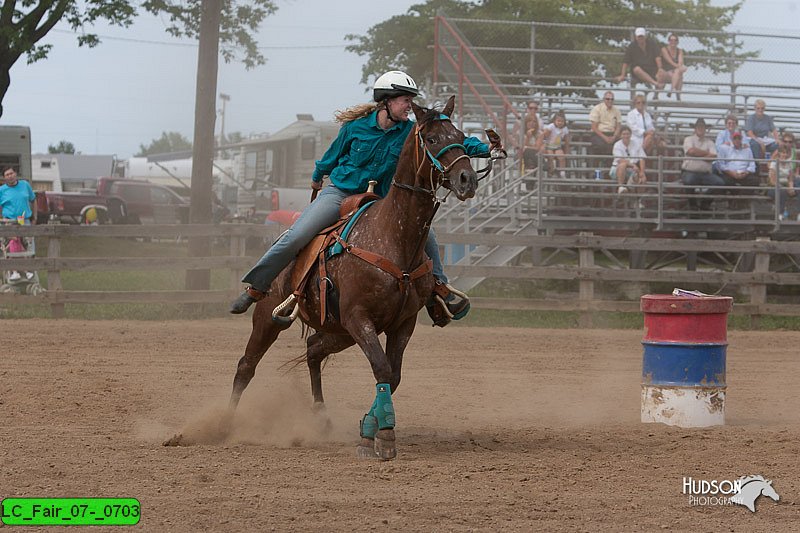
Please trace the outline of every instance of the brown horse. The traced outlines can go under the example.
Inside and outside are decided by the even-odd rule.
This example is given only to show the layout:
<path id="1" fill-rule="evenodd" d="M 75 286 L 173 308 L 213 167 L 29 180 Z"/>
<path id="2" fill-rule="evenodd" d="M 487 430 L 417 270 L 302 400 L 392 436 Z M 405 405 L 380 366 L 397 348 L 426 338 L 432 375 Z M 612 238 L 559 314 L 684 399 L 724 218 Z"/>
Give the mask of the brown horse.
<path id="1" fill-rule="evenodd" d="M 438 204 L 437 191 L 442 187 L 451 190 L 460 201 L 474 196 L 478 181 L 463 145 L 465 135 L 448 120 L 454 109 L 454 97 L 450 97 L 442 111 L 424 109 L 412 103 L 417 123 L 404 144 L 390 192 L 363 214 L 351 231 L 346 252 L 328 260 L 326 282 L 334 287 L 338 296 L 338 319 L 329 317 L 322 321 L 320 315 L 320 285 L 318 277 L 308 284 L 300 303 L 302 320 L 317 332 L 308 337 L 306 355 L 315 406 L 323 404 L 321 364 L 329 356 L 357 343 L 370 362 L 377 385 L 376 399 L 361 425 L 361 442 L 358 449 L 359 456 L 378 456 L 384 459 L 395 458 L 394 414 L 391 396 L 400 383 L 403 353 L 415 328 L 418 313 L 432 293 L 434 280 L 423 251 L 430 224 Z M 238 363 L 230 402 L 231 414 L 252 377 L 260 360 L 285 327 L 273 321 L 272 310 L 293 293 L 290 284 L 291 263 L 273 283 L 268 296 L 257 304 L 253 317 L 253 327 L 244 355 Z M 377 254 L 397 267 L 394 274 L 358 256 L 358 250 Z M 377 336 L 386 333 L 386 349 L 382 347 Z"/>

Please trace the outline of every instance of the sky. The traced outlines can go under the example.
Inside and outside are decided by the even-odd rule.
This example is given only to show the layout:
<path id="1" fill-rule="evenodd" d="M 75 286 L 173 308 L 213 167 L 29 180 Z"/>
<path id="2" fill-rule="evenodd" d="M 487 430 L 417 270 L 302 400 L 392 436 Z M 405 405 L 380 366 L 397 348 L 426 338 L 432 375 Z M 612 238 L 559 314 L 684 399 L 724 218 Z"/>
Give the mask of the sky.
<path id="1" fill-rule="evenodd" d="M 197 56 L 196 43 L 167 36 L 162 19 L 143 15 L 128 29 L 98 25 L 95 30 L 104 42 L 94 49 L 77 47 L 75 36 L 65 23 L 58 26 L 40 42 L 54 45 L 47 59 L 28 66 L 23 57 L 11 70 L 11 86 L 3 102 L 4 112 L 0 124 L 30 125 L 34 153 L 46 152 L 48 145 L 67 139 L 83 154 L 113 154 L 125 160 L 165 131 L 177 131 L 192 140 Z M 275 0 L 279 10 L 262 23 L 257 39 L 268 63 L 248 71 L 240 63 L 220 64 L 217 92 L 230 95 L 225 112 L 225 132 L 238 131 L 245 135 L 273 133 L 294 122 L 298 113 L 310 113 L 318 120 L 331 120 L 335 111 L 370 100 L 366 85 L 360 84 L 361 69 L 367 58 L 345 51 L 347 34 L 365 34 L 373 25 L 406 11 L 421 0 Z M 796 2 L 777 0 L 747 0 L 733 25 L 735 29 L 795 30 L 799 9 Z M 715 5 L 731 5 L 731 0 L 718 0 Z M 217 134 L 222 119 L 217 117 Z"/>

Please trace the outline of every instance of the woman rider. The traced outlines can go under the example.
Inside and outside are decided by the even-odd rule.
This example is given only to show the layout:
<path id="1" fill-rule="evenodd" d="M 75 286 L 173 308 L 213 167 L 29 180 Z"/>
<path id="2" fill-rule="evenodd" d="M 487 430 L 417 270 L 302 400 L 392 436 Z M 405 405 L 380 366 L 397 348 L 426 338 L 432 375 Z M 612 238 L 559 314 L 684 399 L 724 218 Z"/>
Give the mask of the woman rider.
<path id="1" fill-rule="evenodd" d="M 318 197 L 305 209 L 297 220 L 241 280 L 250 286 L 231 304 L 230 313 L 243 314 L 251 305 L 265 297 L 272 282 L 278 275 L 312 239 L 320 231 L 339 220 L 339 206 L 346 197 L 367 191 L 369 179 L 378 181 L 375 192 L 383 197 L 388 193 L 402 147 L 414 124 L 409 119 L 412 99 L 420 94 L 415 81 L 404 72 L 390 71 L 379 77 L 373 87 L 373 103 L 356 106 L 337 114 L 336 120 L 343 123 L 338 135 L 321 160 L 317 161 L 312 176 L 312 188 L 321 191 Z M 431 228 L 424 250 L 433 261 L 433 273 L 437 284 L 447 284 L 435 236 Z M 464 316 L 469 304 L 468 299 L 457 297 L 451 293 L 446 304 L 454 318 Z M 467 137 L 463 143 L 469 155 L 489 157 L 489 147 L 474 137 Z M 325 175 L 330 177 L 331 184 L 323 189 L 322 182 Z M 503 149 L 500 145 L 491 148 Z"/>

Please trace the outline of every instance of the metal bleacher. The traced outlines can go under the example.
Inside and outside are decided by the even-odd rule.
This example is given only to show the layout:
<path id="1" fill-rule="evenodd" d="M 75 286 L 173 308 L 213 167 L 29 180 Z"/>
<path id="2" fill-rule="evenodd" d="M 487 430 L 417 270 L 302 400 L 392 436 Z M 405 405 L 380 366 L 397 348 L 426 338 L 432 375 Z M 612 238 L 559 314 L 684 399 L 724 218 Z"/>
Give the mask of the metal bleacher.
<path id="1" fill-rule="evenodd" d="M 800 233 L 798 206 L 793 206 L 789 217 L 782 217 L 769 197 L 766 172 L 761 174 L 761 186 L 740 190 L 734 197 L 724 188 L 689 191 L 679 182 L 683 139 L 693 133 L 693 122 L 702 117 L 709 126 L 708 136 L 714 139 L 728 114 L 737 115 L 741 127 L 755 100 L 764 98 L 779 130 L 800 131 L 800 62 L 779 57 L 774 50 L 793 49 L 798 36 L 737 33 L 715 35 L 730 42 L 732 50 L 749 50 L 751 42 L 771 44 L 744 59 L 729 57 L 710 58 L 692 50 L 709 32 L 652 28 L 648 29 L 663 42 L 668 33 L 680 34 L 688 68 L 680 101 L 646 86 L 612 83 L 613 70 L 576 75 L 573 68 L 568 74 L 540 73 L 535 66 L 550 54 L 557 54 L 559 64 L 569 65 L 570 58 L 585 56 L 586 51 L 546 50 L 537 46 L 543 33 L 567 26 L 574 29 L 577 25 L 530 23 L 530 45 L 522 48 L 503 41 L 508 22 L 449 18 L 440 14 L 436 19 L 434 95 L 458 94 L 457 119 L 464 132 L 479 134 L 485 127 L 493 127 L 504 136 L 510 155 L 481 186 L 475 199 L 441 208 L 436 223 L 437 231 L 518 234 L 578 233 L 582 231 L 645 236 L 716 236 L 727 238 L 767 235 L 780 239 L 795 239 Z M 636 94 L 643 93 L 659 134 L 666 142 L 666 151 L 647 159 L 648 184 L 632 187 L 632 194 L 620 195 L 607 175 L 610 160 L 599 166 L 588 153 L 590 126 L 587 115 L 606 90 L 612 91 L 624 119 Z M 524 171 L 513 147 L 519 143 L 510 136 L 516 122 L 524 117 L 526 103 L 536 99 L 545 124 L 556 110 L 566 113 L 570 130 L 570 152 L 564 178 L 548 172 L 541 156 L 536 169 Z M 487 265 L 510 264 L 524 251 L 522 247 L 497 246 L 476 248 L 463 258 L 446 255 L 445 261 Z M 528 72 L 504 72 L 508 54 L 518 54 L 531 65 Z M 632 28 L 585 26 L 582 31 L 619 32 L 619 42 L 630 41 Z M 622 51 L 606 51 L 610 65 L 621 62 Z M 693 62 L 707 64 L 709 60 L 718 60 L 717 69 L 692 68 Z M 690 199 L 705 199 L 711 208 L 700 211 Z M 480 279 L 458 280 L 464 290 L 473 287 Z M 782 76 L 767 75 L 780 67 Z M 599 168 L 604 179 L 594 179 Z"/>

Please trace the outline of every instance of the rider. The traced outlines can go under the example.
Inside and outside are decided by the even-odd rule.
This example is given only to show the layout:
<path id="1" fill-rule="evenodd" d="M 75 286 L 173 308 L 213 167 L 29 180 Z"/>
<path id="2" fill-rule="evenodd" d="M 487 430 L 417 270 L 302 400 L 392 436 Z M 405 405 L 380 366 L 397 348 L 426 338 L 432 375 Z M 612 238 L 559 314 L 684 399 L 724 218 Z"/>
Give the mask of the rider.
<path id="1" fill-rule="evenodd" d="M 338 113 L 336 119 L 343 124 L 337 137 L 316 165 L 312 177 L 312 189 L 321 190 L 319 196 L 306 208 L 298 219 L 272 246 L 241 281 L 250 285 L 231 305 L 230 313 L 243 314 L 251 305 L 265 297 L 273 280 L 315 236 L 320 231 L 336 222 L 340 217 L 339 206 L 346 197 L 367 191 L 369 179 L 378 181 L 375 192 L 383 197 L 388 193 L 402 147 L 414 124 L 408 120 L 412 101 L 420 92 L 411 76 L 399 71 L 390 71 L 377 78 L 373 88 L 373 103 L 359 105 Z M 433 262 L 433 272 L 437 285 L 446 288 L 448 280 L 444 272 L 435 235 L 431 228 L 424 250 Z M 455 319 L 463 317 L 469 305 L 469 299 L 450 293 L 445 304 Z M 489 157 L 490 147 L 473 137 L 467 137 L 463 143 L 469 155 Z M 322 182 L 325 175 L 330 177 L 331 184 L 323 189 Z M 498 140 L 491 149 L 503 149 Z"/>

